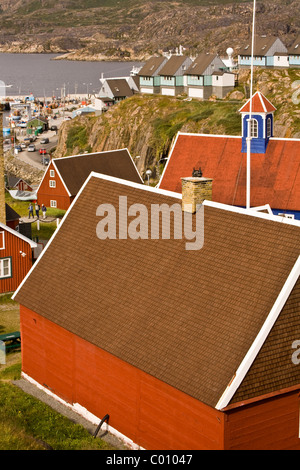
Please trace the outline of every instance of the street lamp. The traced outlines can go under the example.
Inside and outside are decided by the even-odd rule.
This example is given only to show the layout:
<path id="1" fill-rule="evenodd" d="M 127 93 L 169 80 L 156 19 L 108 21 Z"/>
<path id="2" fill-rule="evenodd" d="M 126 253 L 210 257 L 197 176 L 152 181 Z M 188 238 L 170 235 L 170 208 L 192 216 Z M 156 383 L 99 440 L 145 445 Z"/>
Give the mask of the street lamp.
<path id="1" fill-rule="evenodd" d="M 152 174 L 152 172 L 149 168 L 146 172 L 147 177 L 148 179 L 148 183 L 146 184 L 150 185 L 150 177 Z"/>

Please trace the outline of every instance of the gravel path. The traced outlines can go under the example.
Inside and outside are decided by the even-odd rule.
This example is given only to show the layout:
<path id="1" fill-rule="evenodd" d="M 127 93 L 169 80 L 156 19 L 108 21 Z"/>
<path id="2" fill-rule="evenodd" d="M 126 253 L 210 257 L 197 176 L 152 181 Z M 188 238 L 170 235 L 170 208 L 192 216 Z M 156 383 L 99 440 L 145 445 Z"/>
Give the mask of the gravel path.
<path id="1" fill-rule="evenodd" d="M 20 379 L 12 383 L 21 389 L 26 393 L 31 395 L 43 402 L 61 414 L 67 417 L 71 421 L 84 427 L 89 433 L 93 435 L 98 427 L 65 405 L 59 402 L 42 390 L 38 388 L 25 379 Z M 121 440 L 116 437 L 108 432 L 100 431 L 97 436 L 117 449 L 121 450 L 125 450 L 127 449 L 124 445 Z"/>

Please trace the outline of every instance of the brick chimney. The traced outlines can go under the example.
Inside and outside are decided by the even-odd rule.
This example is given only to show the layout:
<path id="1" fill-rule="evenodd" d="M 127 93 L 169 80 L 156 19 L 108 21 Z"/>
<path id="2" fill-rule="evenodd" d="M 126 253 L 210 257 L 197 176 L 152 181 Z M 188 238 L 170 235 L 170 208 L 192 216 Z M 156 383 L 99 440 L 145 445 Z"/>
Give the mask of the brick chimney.
<path id="1" fill-rule="evenodd" d="M 196 213 L 196 206 L 202 204 L 204 200 L 212 200 L 212 179 L 201 176 L 194 176 L 188 177 L 181 178 L 182 182 L 182 210 L 187 212 Z M 193 174 L 197 174 L 202 175 L 201 169 L 196 173 L 194 169 Z"/>
<path id="2" fill-rule="evenodd" d="M 5 194 L 5 184 L 4 165 L 4 161 L 3 140 L 3 112 L 4 108 L 3 104 L 0 103 L 0 222 L 4 224 L 6 224 L 6 215 Z"/>

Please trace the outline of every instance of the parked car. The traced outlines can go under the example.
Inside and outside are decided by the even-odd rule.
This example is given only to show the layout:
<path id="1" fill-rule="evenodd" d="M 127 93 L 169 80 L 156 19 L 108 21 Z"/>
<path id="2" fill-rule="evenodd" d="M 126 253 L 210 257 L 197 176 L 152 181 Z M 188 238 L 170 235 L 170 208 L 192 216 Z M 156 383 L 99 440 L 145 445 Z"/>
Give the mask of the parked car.
<path id="1" fill-rule="evenodd" d="M 27 147 L 27 146 L 26 142 L 23 142 L 19 145 L 21 145 L 22 149 L 26 149 Z"/>
<path id="2" fill-rule="evenodd" d="M 42 138 L 40 142 L 41 144 L 45 144 L 49 143 L 49 138 L 44 138 L 43 139 Z"/>
<path id="3" fill-rule="evenodd" d="M 39 151 L 40 154 L 45 155 L 47 152 L 48 151 L 44 148 L 40 148 Z"/>
<path id="4" fill-rule="evenodd" d="M 29 152 L 33 152 L 36 151 L 36 148 L 34 144 L 30 144 L 27 149 Z"/>
<path id="5" fill-rule="evenodd" d="M 16 145 L 15 147 L 15 151 L 16 149 L 19 153 L 20 152 L 23 150 L 21 146 L 22 145 Z"/>
<path id="6" fill-rule="evenodd" d="M 57 126 L 56 125 L 52 125 L 51 127 L 51 131 L 57 131 Z"/>

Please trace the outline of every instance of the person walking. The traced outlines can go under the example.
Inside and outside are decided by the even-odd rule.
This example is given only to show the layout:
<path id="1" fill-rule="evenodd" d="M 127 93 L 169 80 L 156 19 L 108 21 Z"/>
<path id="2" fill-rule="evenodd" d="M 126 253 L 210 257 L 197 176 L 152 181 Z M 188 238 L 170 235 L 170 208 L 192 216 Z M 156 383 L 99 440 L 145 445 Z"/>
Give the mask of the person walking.
<path id="1" fill-rule="evenodd" d="M 38 203 L 36 203 L 35 206 L 35 210 L 37 219 L 39 219 L 39 213 L 40 207 Z"/>
<path id="2" fill-rule="evenodd" d="M 46 217 L 46 213 L 47 209 L 45 205 L 43 203 L 42 205 L 42 209 L 43 219 L 47 218 Z"/>
<path id="3" fill-rule="evenodd" d="M 33 211 L 33 207 L 32 203 L 30 203 L 28 209 L 29 213 L 28 217 L 30 220 L 31 216 L 31 214 L 33 219 L 34 217 Z"/>

